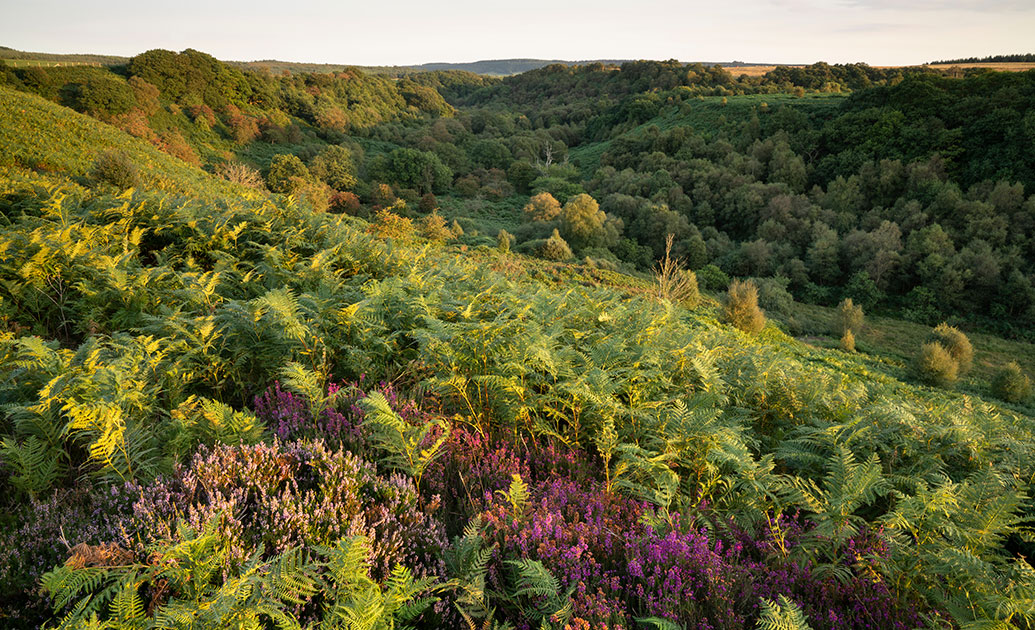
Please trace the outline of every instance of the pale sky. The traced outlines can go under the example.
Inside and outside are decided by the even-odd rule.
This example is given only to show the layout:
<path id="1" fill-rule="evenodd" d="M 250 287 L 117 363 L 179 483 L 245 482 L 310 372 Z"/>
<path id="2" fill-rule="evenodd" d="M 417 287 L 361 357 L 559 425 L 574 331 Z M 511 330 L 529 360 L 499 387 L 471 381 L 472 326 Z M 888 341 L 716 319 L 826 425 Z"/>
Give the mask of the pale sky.
<path id="1" fill-rule="evenodd" d="M 513 58 L 564 59 L 678 59 L 684 61 L 741 61 L 786 63 L 863 62 L 873 65 L 908 65 L 939 59 L 1017 53 L 1035 53 L 1035 0 L 744 0 L 740 2 L 685 0 L 520 0 L 512 3 L 493 0 L 277 0 L 179 0 L 156 2 L 149 0 L 0 0 L 0 45 L 34 52 L 111 54 L 129 56 L 154 48 L 181 50 L 192 47 L 228 61 L 268 59 L 364 65 L 407 65 L 439 61 L 453 62 Z"/>

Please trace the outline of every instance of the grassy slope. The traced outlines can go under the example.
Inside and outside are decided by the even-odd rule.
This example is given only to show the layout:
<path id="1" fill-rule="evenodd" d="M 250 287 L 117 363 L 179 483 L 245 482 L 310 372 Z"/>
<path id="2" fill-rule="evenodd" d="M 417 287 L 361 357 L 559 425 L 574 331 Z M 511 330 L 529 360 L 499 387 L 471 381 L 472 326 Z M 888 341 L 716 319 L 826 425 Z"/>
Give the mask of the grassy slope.
<path id="1" fill-rule="evenodd" d="M 856 338 L 857 348 L 871 363 L 900 378 L 909 378 L 909 369 L 919 350 L 920 345 L 930 333 L 930 326 L 892 318 L 867 316 L 863 333 Z M 975 352 L 972 371 L 958 383 L 957 389 L 994 401 L 990 391 L 991 380 L 1001 367 L 1011 361 L 1017 361 L 1028 375 L 1035 375 L 1035 344 L 999 338 L 988 334 L 968 333 Z M 839 344 L 838 335 L 833 332 L 836 328 L 837 309 L 823 306 L 794 303 L 794 315 L 810 333 L 802 339 L 811 345 L 823 348 L 836 348 Z M 1017 408 L 1035 416 L 1035 401 L 1029 401 L 1029 406 Z"/>
<path id="2" fill-rule="evenodd" d="M 111 150 L 125 152 L 139 168 L 145 188 L 194 196 L 244 195 L 251 196 L 254 192 L 214 177 L 202 170 L 158 150 L 145 141 L 135 138 L 116 128 L 34 95 L 0 87 L 0 163 L 0 167 L 48 172 L 79 180 L 87 178 L 97 156 Z"/>

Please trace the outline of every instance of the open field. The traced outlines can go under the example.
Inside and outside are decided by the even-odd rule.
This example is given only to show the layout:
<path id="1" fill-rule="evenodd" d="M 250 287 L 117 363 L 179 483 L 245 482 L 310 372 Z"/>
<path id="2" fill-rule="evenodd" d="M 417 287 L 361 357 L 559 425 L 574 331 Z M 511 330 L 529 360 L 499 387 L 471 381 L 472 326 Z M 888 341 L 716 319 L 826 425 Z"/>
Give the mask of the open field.
<path id="1" fill-rule="evenodd" d="M 1035 63 L 1025 62 L 1007 62 L 1005 63 L 978 63 L 956 64 L 930 64 L 925 66 L 939 70 L 949 70 L 953 68 L 965 69 L 984 68 L 1005 72 L 1021 72 L 1035 69 Z M 747 75 L 751 77 L 762 76 L 778 67 L 804 67 L 803 65 L 787 64 L 775 65 L 733 66 L 722 66 L 735 76 Z M 911 67 L 915 66 L 876 66 L 880 68 Z"/>
<path id="2" fill-rule="evenodd" d="M 723 66 L 726 70 L 735 76 L 747 75 L 753 77 L 758 76 L 762 76 L 778 67 L 777 65 L 757 65 L 753 66 Z M 801 66 L 787 66 L 790 67 L 803 67 Z"/>
<path id="3" fill-rule="evenodd" d="M 1027 62 L 1008 62 L 1006 63 L 978 63 L 956 64 L 932 64 L 927 67 L 942 70 L 947 70 L 953 68 L 969 69 L 978 68 L 985 68 L 997 71 L 1008 72 L 1021 72 L 1035 69 L 1035 63 Z"/>

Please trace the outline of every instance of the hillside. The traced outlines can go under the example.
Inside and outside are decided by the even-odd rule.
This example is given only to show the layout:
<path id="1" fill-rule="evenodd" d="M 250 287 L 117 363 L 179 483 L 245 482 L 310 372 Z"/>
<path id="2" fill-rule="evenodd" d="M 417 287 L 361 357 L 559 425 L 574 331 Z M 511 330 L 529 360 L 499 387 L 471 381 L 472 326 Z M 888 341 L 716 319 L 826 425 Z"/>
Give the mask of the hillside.
<path id="1" fill-rule="evenodd" d="M 365 615 L 372 624 L 408 623 L 412 627 L 608 627 L 777 627 L 781 623 L 820 629 L 1027 627 L 1035 576 L 1027 562 L 1035 438 L 1029 407 L 1002 404 L 989 395 L 918 384 L 909 372 L 872 356 L 818 348 L 793 339 L 771 321 L 756 333 L 732 327 L 720 304 L 693 291 L 672 292 L 657 278 L 566 260 L 551 262 L 514 253 L 506 236 L 461 233 L 432 212 L 414 214 L 386 183 L 349 215 L 316 211 L 305 196 L 247 192 L 155 150 L 142 140 L 44 99 L 0 87 L 0 139 L 10 150 L 0 168 L 0 405 L 0 619 L 7 627 L 33 627 L 48 618 L 60 627 L 186 623 L 215 628 L 246 619 L 255 626 L 315 627 Z M 460 118 L 379 124 L 364 145 L 377 154 L 365 168 L 406 189 L 423 183 L 404 166 L 422 154 L 386 139 L 427 126 L 458 140 L 477 110 Z M 618 145 L 649 140 L 665 156 L 664 134 L 693 125 L 722 129 L 716 110 L 688 108 L 664 109 L 671 130 L 634 126 L 616 133 L 602 157 L 619 161 Z M 131 191 L 98 176 L 97 157 L 112 147 L 140 170 L 140 186 Z M 837 104 L 823 100 L 800 113 L 824 119 Z M 293 162 L 276 160 L 269 182 Z M 471 155 L 494 155 L 484 143 Z"/>
<path id="2" fill-rule="evenodd" d="M 76 181 L 87 180 L 99 155 L 110 152 L 122 153 L 135 166 L 142 186 L 155 191 L 166 191 L 178 194 L 216 198 L 235 195 L 248 196 L 247 189 L 213 177 L 200 169 L 155 148 L 149 143 L 37 96 L 0 88 L 0 143 L 6 148 L 0 155 L 0 167 L 17 171 L 29 170 L 54 174 Z"/>

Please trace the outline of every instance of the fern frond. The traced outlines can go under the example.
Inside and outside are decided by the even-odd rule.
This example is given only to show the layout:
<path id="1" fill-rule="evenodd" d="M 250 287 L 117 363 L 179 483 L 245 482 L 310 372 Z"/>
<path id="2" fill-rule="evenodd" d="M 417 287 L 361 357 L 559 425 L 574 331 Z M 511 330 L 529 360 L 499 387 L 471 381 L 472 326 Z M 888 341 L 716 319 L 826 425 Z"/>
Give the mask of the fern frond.
<path id="1" fill-rule="evenodd" d="M 764 598 L 760 598 L 760 606 L 761 614 L 756 625 L 756 630 L 811 630 L 802 610 L 797 604 L 783 595 L 779 595 L 776 603 Z"/>

